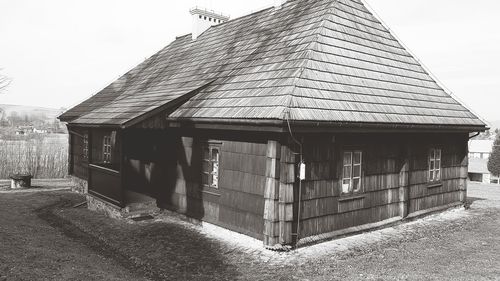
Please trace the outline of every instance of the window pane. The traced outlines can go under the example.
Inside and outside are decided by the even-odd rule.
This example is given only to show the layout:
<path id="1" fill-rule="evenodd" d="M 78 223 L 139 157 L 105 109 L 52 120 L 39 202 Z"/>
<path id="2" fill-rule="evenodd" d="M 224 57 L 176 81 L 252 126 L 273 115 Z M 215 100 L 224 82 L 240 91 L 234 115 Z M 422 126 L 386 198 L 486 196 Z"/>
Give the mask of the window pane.
<path id="1" fill-rule="evenodd" d="M 343 171 L 343 178 L 346 179 L 350 179 L 351 177 L 351 170 L 352 172 L 351 166 L 344 166 Z"/>
<path id="2" fill-rule="evenodd" d="M 352 153 L 350 152 L 345 152 L 344 155 L 344 165 L 348 165 L 352 164 Z"/>
<path id="3" fill-rule="evenodd" d="M 440 169 L 441 165 L 441 161 L 440 160 L 436 160 L 435 169 Z"/>
<path id="4" fill-rule="evenodd" d="M 351 184 L 350 186 L 351 180 L 349 179 L 345 179 L 344 181 L 343 179 L 342 189 L 342 193 L 348 193 L 350 192 L 350 188 Z"/>
<path id="5" fill-rule="evenodd" d="M 354 155 L 354 164 L 361 164 L 362 153 L 360 152 L 355 152 Z"/>
<path id="6" fill-rule="evenodd" d="M 353 168 L 353 176 L 354 178 L 358 178 L 361 177 L 361 165 L 355 165 Z"/>
<path id="7" fill-rule="evenodd" d="M 435 168 L 435 163 L 432 159 L 430 162 L 430 170 L 434 170 Z"/>
<path id="8" fill-rule="evenodd" d="M 441 149 L 436 149 L 436 159 L 441 159 Z"/>
<path id="9" fill-rule="evenodd" d="M 218 182 L 219 178 L 218 169 L 218 163 L 214 163 L 214 170 L 212 174 L 212 182 L 211 186 L 217 188 L 218 188 Z"/>
<path id="10" fill-rule="evenodd" d="M 361 189 L 361 179 L 357 178 L 358 179 L 353 179 L 353 191 L 355 192 L 359 192 Z"/>
<path id="11" fill-rule="evenodd" d="M 430 154 L 430 159 L 433 160 L 435 159 L 435 150 L 433 149 L 431 149 Z"/>
<path id="12" fill-rule="evenodd" d="M 217 161 L 218 163 L 219 159 L 219 150 L 217 148 L 213 148 L 212 151 L 211 160 L 213 161 Z"/>
<path id="13" fill-rule="evenodd" d="M 439 170 L 438 169 L 435 173 L 435 180 L 440 180 L 441 178 L 441 171 Z"/>
<path id="14" fill-rule="evenodd" d="M 434 172 L 432 169 L 430 172 L 430 177 L 429 175 L 430 181 L 434 181 Z"/>
<path id="15" fill-rule="evenodd" d="M 212 169 L 211 173 L 215 175 L 218 175 L 219 171 L 219 163 L 217 162 L 213 162 L 212 165 Z"/>

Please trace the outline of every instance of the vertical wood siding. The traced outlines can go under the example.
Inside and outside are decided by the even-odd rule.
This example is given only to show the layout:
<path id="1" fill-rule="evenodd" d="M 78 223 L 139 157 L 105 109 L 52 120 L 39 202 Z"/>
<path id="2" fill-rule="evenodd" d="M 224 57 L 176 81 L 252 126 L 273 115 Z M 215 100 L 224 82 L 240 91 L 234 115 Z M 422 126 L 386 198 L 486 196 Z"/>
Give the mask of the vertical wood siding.
<path id="1" fill-rule="evenodd" d="M 427 142 L 427 145 L 415 146 L 415 150 L 411 157 L 412 168 L 410 176 L 409 208 L 409 212 L 412 213 L 436 207 L 450 204 L 464 200 L 461 194 L 466 188 L 466 181 L 467 175 L 462 172 L 468 167 L 467 150 L 467 143 L 468 139 L 467 135 L 441 135 L 432 139 L 432 142 Z M 441 182 L 434 184 L 429 184 L 428 179 L 428 149 L 431 147 L 437 147 L 442 149 L 442 166 Z"/>
<path id="2" fill-rule="evenodd" d="M 400 189 L 400 175 L 406 175 L 402 170 L 409 150 L 411 154 L 408 165 L 410 170 L 409 179 L 409 212 L 411 213 L 461 201 L 461 189 L 465 188 L 463 170 L 467 166 L 466 155 L 467 139 L 465 134 L 394 135 L 357 134 L 359 135 L 346 135 L 305 137 L 304 156 L 307 165 L 306 179 L 303 183 L 300 232 L 302 238 L 384 220 L 399 216 L 404 216 L 405 209 L 400 206 L 401 198 L 405 198 Z M 363 151 L 363 192 L 349 196 L 341 196 L 342 156 L 343 149 L 359 149 Z M 432 186 L 428 183 L 428 149 L 436 145 L 443 148 L 442 165 L 442 185 Z"/>
<path id="3" fill-rule="evenodd" d="M 83 157 L 83 136 L 87 131 L 81 128 L 71 128 L 70 130 L 71 138 L 70 136 L 71 142 L 69 151 L 71 160 L 70 165 L 71 165 L 70 170 L 75 177 L 85 180 L 87 180 L 88 176 L 88 160 Z"/>
<path id="4" fill-rule="evenodd" d="M 253 137 L 242 139 L 220 135 L 193 134 L 188 132 L 181 133 L 173 131 L 164 132 L 140 130 L 136 130 L 127 137 L 131 144 L 126 147 L 135 151 L 127 151 L 125 156 L 128 170 L 128 188 L 138 192 L 145 191 L 156 198 L 161 207 L 173 210 L 201 220 L 216 224 L 224 227 L 263 240 L 264 218 L 264 191 L 266 179 L 266 158 L 267 140 Z M 201 183 L 202 145 L 208 142 L 213 142 L 221 145 L 219 180 L 219 189 L 203 188 Z M 145 141 L 140 145 L 144 136 L 157 141 Z M 154 152 L 151 147 L 156 147 Z"/>

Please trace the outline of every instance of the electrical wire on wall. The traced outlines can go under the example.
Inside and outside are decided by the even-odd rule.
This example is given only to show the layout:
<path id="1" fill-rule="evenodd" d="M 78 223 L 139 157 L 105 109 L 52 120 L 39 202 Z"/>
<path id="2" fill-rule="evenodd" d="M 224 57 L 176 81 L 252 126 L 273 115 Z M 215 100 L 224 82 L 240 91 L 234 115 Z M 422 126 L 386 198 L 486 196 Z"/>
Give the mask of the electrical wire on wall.
<path id="1" fill-rule="evenodd" d="M 295 234 L 296 236 L 296 242 L 295 244 L 297 245 L 300 238 L 300 230 L 301 214 L 302 192 L 302 182 L 303 178 L 300 174 L 304 173 L 305 168 L 304 164 L 305 165 L 303 157 L 303 147 L 302 143 L 295 138 L 292 131 L 290 123 L 290 112 L 289 109 L 286 113 L 287 119 L 286 117 L 288 129 L 292 140 L 297 144 L 299 145 L 299 150 L 300 152 L 298 153 L 300 157 L 299 167 L 299 193 L 298 208 L 297 225 L 297 229 Z M 297 155 L 297 152 L 293 154 Z"/>

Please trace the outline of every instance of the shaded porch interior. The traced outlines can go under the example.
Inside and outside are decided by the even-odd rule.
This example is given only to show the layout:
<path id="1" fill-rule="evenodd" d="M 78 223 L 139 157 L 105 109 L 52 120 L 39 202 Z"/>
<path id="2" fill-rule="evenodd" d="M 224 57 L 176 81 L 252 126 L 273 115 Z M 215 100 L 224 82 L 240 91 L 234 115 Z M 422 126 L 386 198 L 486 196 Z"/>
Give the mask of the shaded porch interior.
<path id="1" fill-rule="evenodd" d="M 179 186 L 178 181 L 180 173 L 183 177 L 188 177 L 194 182 L 199 182 L 201 163 L 193 160 L 193 154 L 197 155 L 201 153 L 195 149 L 187 151 L 182 144 L 180 138 L 175 133 L 163 130 L 130 129 L 121 131 L 105 130 L 89 130 L 89 151 L 93 151 L 89 157 L 88 177 L 89 181 L 89 194 L 131 212 L 140 209 L 170 208 L 172 201 L 179 200 L 175 196 L 175 191 Z M 184 211 L 194 217 L 201 218 L 205 212 L 199 200 L 188 200 Z M 108 140 L 111 141 L 111 157 L 107 156 Z M 201 194 L 191 194 L 190 199 L 201 198 Z M 189 189 L 193 192 L 199 193 L 198 189 Z"/>

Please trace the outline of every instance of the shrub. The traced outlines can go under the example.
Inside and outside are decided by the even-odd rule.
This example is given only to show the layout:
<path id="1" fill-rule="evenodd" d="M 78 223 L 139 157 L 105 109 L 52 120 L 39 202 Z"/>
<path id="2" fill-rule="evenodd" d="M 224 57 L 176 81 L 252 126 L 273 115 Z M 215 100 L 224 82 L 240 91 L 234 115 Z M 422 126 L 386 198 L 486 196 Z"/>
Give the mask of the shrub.
<path id="1" fill-rule="evenodd" d="M 489 159 L 488 164 L 488 169 L 492 175 L 496 176 L 500 176 L 500 135 L 497 135 L 493 148 L 492 153 Z"/>

